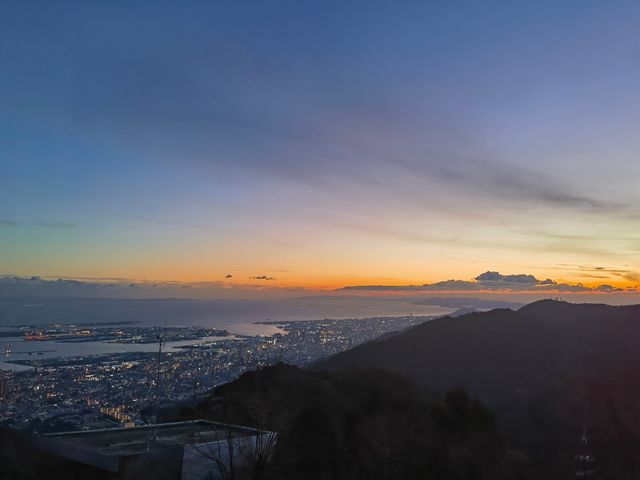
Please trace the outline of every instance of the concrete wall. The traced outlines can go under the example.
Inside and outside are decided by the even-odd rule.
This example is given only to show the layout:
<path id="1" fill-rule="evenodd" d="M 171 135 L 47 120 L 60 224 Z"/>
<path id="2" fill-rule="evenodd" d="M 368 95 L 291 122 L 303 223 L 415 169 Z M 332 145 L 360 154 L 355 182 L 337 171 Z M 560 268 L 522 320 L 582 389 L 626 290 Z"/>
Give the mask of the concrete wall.
<path id="1" fill-rule="evenodd" d="M 77 447 L 73 447 L 58 441 L 49 439 L 43 436 L 33 437 L 33 443 L 36 448 L 43 452 L 55 455 L 73 461 L 87 465 L 93 466 L 101 469 L 115 473 L 119 472 L 119 461 L 118 457 L 101 455 L 95 452 Z"/>
<path id="2" fill-rule="evenodd" d="M 120 457 L 119 473 L 118 478 L 124 480 L 137 480 L 142 479 L 165 480 L 180 480 L 182 471 L 183 447 L 176 446 L 161 451 L 145 453 L 137 455 L 126 456 Z"/>
<path id="3" fill-rule="evenodd" d="M 73 461 L 105 470 L 117 474 L 117 478 L 125 480 L 151 479 L 158 480 L 180 480 L 182 468 L 183 448 L 178 446 L 169 446 L 161 451 L 151 452 L 146 452 L 136 455 L 104 455 L 81 447 L 71 446 L 62 442 L 41 436 L 33 438 L 34 446 L 41 451 Z"/>
<path id="4" fill-rule="evenodd" d="M 257 451 L 256 444 L 267 440 L 271 433 L 264 433 L 260 435 L 238 437 L 233 439 L 185 446 L 182 464 L 182 480 L 220 480 L 224 478 L 220 469 L 230 469 L 230 450 L 233 454 L 233 463 L 237 470 L 247 466 Z"/>

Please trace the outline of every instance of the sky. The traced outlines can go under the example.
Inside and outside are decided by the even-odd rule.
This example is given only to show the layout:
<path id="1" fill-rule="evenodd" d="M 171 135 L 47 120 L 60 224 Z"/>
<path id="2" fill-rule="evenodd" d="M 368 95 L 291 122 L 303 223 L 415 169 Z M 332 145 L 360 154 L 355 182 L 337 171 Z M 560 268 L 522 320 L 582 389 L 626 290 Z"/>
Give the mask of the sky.
<path id="1" fill-rule="evenodd" d="M 68 2 L 0 0 L 0 274 L 4 285 L 45 285 L 60 278 L 81 282 L 125 285 L 193 285 L 221 296 L 234 290 L 332 291 L 349 287 L 362 294 L 426 291 L 583 291 L 626 295 L 640 286 L 640 5 L 637 1 L 438 2 L 318 1 Z"/>

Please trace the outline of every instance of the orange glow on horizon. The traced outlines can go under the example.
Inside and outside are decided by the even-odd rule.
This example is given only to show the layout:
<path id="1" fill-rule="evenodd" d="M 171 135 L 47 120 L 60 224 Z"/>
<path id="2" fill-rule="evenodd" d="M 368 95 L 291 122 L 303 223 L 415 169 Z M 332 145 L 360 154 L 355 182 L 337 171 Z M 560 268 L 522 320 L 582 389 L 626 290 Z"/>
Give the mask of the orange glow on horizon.
<path id="1" fill-rule="evenodd" d="M 382 277 L 370 277 L 354 275 L 329 276 L 321 277 L 288 275 L 261 281 L 244 275 L 235 275 L 230 279 L 225 279 L 225 275 L 192 275 L 180 277 L 176 275 L 165 274 L 160 276 L 131 278 L 117 275 L 84 276 L 64 275 L 54 275 L 42 277 L 54 280 L 60 278 L 81 280 L 107 284 L 129 282 L 145 285 L 157 284 L 166 287 L 178 287 L 186 285 L 204 288 L 211 286 L 226 289 L 244 289 L 262 291 L 302 290 L 312 292 L 332 292 L 345 295 L 374 296 L 449 295 L 467 295 L 478 294 L 485 295 L 534 294 L 557 295 L 570 294 L 574 295 L 587 294 L 592 295 L 640 292 L 640 285 L 634 282 L 617 281 L 613 279 L 596 282 L 589 278 L 582 280 L 557 278 L 557 283 L 569 286 L 583 287 L 595 290 L 579 291 L 572 291 L 560 288 L 556 289 L 528 288 L 519 289 L 515 288 L 510 289 L 504 288 L 488 289 L 479 284 L 477 289 L 422 289 L 423 286 L 440 282 L 448 279 L 445 277 L 423 280 Z M 342 290 L 347 287 L 373 287 L 371 286 L 391 287 L 388 291 L 383 288 L 379 290 L 354 289 Z M 607 285 L 623 291 L 597 291 L 596 288 L 602 285 Z M 470 279 L 459 278 L 463 281 L 474 282 Z M 407 287 L 407 290 L 393 290 L 397 288 Z M 266 273 L 264 277 L 272 277 Z"/>

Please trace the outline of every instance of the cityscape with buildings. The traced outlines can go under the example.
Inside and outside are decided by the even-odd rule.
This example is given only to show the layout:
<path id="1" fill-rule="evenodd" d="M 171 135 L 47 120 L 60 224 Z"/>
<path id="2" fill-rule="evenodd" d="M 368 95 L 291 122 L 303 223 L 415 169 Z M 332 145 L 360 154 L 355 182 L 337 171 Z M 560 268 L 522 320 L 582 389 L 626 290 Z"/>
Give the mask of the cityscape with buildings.
<path id="1" fill-rule="evenodd" d="M 433 318 L 428 316 L 403 316 L 356 319 L 279 322 L 262 322 L 277 329 L 277 333 L 262 336 L 232 335 L 225 331 L 196 327 L 167 329 L 127 324 L 70 326 L 58 325 L 37 330 L 27 327 L 20 329 L 25 341 L 92 342 L 101 345 L 111 342 L 146 344 L 150 351 L 138 351 L 44 358 L 37 356 L 21 360 L 6 360 L 11 353 L 5 352 L 5 364 L 17 364 L 26 370 L 0 370 L 0 425 L 38 433 L 107 428 L 117 426 L 130 427 L 154 422 L 157 408 L 177 402 L 194 403 L 218 385 L 231 381 L 247 370 L 280 362 L 301 366 L 389 333 L 402 330 Z"/>

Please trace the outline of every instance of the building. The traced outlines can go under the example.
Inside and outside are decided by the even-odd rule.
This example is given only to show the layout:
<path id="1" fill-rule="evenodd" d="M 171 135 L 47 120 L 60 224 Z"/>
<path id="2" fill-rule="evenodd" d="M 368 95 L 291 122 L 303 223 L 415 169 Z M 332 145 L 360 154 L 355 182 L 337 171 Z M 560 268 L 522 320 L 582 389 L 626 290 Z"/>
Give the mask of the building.
<path id="1" fill-rule="evenodd" d="M 122 479 L 152 478 L 162 480 L 211 480 L 223 478 L 223 473 L 231 463 L 238 468 L 250 468 L 250 463 L 257 454 L 268 455 L 275 444 L 276 434 L 251 428 L 200 420 L 133 427 L 46 434 L 37 438 L 36 447 L 45 452 L 110 472 L 115 478 Z"/>
<path id="2" fill-rule="evenodd" d="M 5 399 L 8 395 L 8 380 L 3 371 L 0 370 L 0 399 Z"/>

